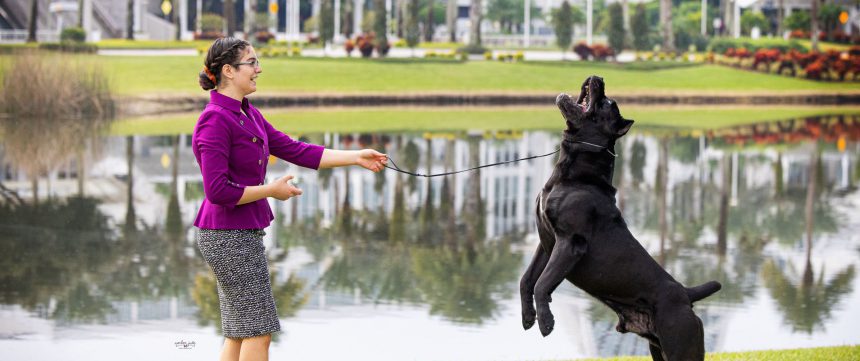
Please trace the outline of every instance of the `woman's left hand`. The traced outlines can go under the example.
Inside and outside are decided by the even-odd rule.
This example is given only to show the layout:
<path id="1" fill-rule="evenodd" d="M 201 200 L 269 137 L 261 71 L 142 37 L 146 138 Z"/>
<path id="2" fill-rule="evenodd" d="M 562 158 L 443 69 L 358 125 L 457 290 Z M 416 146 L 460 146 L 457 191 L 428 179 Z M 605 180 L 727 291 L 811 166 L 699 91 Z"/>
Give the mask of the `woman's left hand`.
<path id="1" fill-rule="evenodd" d="M 386 154 L 384 154 L 372 149 L 364 149 L 359 151 L 357 159 L 356 164 L 374 172 L 377 172 L 383 169 L 388 162 L 388 158 Z"/>

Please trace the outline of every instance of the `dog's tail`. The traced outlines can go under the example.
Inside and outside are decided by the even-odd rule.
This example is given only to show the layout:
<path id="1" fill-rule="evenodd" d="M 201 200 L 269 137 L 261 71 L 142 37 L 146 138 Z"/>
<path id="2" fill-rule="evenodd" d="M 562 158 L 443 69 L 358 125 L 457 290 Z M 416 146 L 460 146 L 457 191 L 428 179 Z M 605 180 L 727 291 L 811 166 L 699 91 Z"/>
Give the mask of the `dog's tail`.
<path id="1" fill-rule="evenodd" d="M 690 287 L 686 288 L 687 293 L 691 303 L 695 302 L 710 296 L 715 293 L 721 289 L 721 284 L 716 281 L 710 281 L 703 284 L 694 287 Z"/>

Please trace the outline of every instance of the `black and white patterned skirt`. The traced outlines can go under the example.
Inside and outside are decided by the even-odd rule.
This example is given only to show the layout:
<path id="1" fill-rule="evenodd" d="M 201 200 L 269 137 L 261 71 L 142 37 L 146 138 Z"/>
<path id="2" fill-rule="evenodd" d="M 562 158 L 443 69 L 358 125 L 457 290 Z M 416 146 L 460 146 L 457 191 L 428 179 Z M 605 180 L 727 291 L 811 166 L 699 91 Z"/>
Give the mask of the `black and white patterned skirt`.
<path id="1" fill-rule="evenodd" d="M 197 242 L 198 247 L 208 265 L 212 268 L 216 278 L 223 332 L 224 336 L 230 338 L 245 338 L 269 334 L 281 330 L 272 292 L 267 261 L 264 251 L 263 238 L 265 232 L 261 229 L 231 230 L 199 229 Z"/>

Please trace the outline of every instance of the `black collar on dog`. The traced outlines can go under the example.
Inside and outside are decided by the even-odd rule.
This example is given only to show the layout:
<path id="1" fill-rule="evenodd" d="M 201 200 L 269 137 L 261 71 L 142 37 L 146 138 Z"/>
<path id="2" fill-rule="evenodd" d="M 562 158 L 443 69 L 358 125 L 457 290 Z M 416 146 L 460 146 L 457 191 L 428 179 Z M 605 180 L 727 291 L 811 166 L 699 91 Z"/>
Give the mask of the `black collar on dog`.
<path id="1" fill-rule="evenodd" d="M 563 140 L 566 142 L 583 144 L 598 148 L 604 150 L 612 156 L 617 158 L 617 154 L 613 152 L 607 147 L 575 139 L 573 135 L 566 131 L 563 131 Z"/>

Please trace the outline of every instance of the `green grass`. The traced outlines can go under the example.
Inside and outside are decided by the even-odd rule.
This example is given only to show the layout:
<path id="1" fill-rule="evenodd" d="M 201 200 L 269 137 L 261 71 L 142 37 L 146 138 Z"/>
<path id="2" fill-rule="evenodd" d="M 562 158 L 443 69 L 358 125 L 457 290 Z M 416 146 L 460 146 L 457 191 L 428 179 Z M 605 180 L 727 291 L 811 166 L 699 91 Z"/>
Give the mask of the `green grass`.
<path id="1" fill-rule="evenodd" d="M 856 360 L 860 359 L 860 346 L 841 346 L 837 347 L 826 347 L 799 349 L 724 353 L 718 353 L 706 354 L 705 361 L 839 361 Z M 652 357 L 618 357 L 614 358 L 608 358 L 580 360 L 581 361 L 650 361 Z"/>
<path id="2" fill-rule="evenodd" d="M 544 107 L 486 108 L 352 108 L 331 110 L 293 109 L 262 110 L 267 119 L 277 128 L 291 135 L 327 132 L 403 132 L 430 131 L 501 130 L 562 130 L 565 124 L 556 108 L 551 105 Z M 781 107 L 777 108 L 680 107 L 622 107 L 623 116 L 636 121 L 634 128 L 639 130 L 672 128 L 681 131 L 692 131 L 817 115 L 838 114 L 860 114 L 860 107 L 842 108 Z M 194 112 L 164 117 L 150 117 L 130 119 L 116 122 L 110 132 L 116 135 L 149 135 L 186 134 L 191 132 L 199 114 Z"/>
<path id="3" fill-rule="evenodd" d="M 309 58 L 263 58 L 263 72 L 258 81 L 258 91 L 266 93 L 412 93 L 443 92 L 466 93 L 552 93 L 575 91 L 588 75 L 598 74 L 606 80 L 608 94 L 681 94 L 685 93 L 712 94 L 859 91 L 860 83 L 847 83 L 819 82 L 739 70 L 723 66 L 704 65 L 656 70 L 641 70 L 641 64 L 623 66 L 614 64 L 585 62 L 547 63 L 528 62 L 519 64 L 477 61 L 467 62 L 431 62 L 420 60 L 313 59 Z M 203 94 L 197 83 L 197 74 L 202 67 L 202 57 L 117 57 L 92 57 L 103 66 L 113 80 L 113 88 L 118 94 L 129 95 L 148 93 Z"/>
<path id="4" fill-rule="evenodd" d="M 199 47 L 208 47 L 212 42 L 211 40 L 189 41 L 168 41 L 146 40 L 109 39 L 105 39 L 95 43 L 100 49 L 166 49 L 189 48 L 197 49 Z"/>

